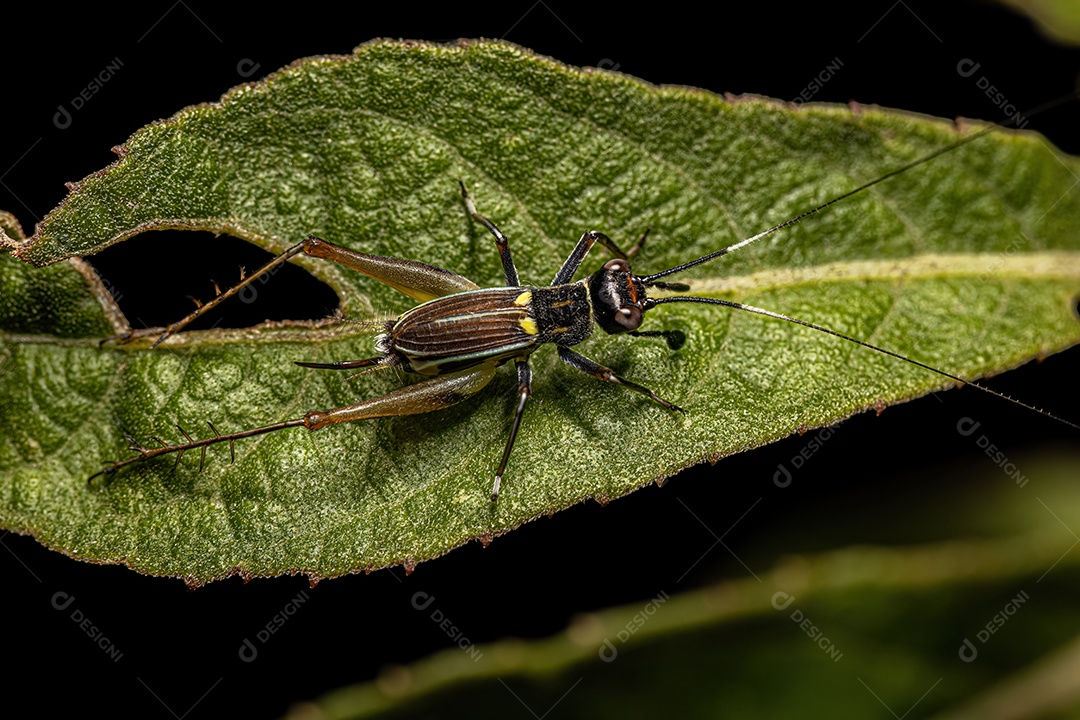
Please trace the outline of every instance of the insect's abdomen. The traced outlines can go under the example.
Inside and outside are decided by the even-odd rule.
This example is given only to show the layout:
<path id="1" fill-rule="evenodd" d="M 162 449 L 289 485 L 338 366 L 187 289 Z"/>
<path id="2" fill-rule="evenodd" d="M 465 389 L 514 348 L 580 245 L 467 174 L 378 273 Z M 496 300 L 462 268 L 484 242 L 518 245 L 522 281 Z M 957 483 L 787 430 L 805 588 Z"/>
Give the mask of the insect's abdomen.
<path id="1" fill-rule="evenodd" d="M 442 297 L 420 305 L 402 315 L 390 330 L 388 352 L 400 354 L 413 372 L 432 375 L 460 370 L 487 362 L 501 362 L 530 352 L 541 340 L 535 320 L 531 314 L 531 300 L 533 287 L 481 289 Z"/>

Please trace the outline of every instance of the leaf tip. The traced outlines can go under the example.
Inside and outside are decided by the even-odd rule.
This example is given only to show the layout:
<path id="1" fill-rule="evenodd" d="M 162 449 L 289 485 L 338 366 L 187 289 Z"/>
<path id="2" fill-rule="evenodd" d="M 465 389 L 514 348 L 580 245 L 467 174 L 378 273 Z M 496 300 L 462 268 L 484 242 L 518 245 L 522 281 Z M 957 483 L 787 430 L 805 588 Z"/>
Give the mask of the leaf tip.
<path id="1" fill-rule="evenodd" d="M 20 243 L 9 237 L 4 228 L 0 227 L 0 248 L 8 250 L 14 250 L 18 248 Z"/>
<path id="2" fill-rule="evenodd" d="M 0 210 L 0 249 L 15 250 L 19 248 L 25 240 L 25 236 L 20 223 L 14 215 L 6 211 Z"/>

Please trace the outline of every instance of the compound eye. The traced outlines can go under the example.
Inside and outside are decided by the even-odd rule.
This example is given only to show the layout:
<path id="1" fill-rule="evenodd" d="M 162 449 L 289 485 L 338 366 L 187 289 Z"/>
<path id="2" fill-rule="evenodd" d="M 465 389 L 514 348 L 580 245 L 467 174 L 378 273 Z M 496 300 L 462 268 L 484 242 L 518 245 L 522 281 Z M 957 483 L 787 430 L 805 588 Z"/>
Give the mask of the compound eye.
<path id="1" fill-rule="evenodd" d="M 608 261 L 603 267 L 604 270 L 614 270 L 622 272 L 629 272 L 630 270 L 629 264 L 624 260 L 620 258 L 616 258 Z"/>
<path id="2" fill-rule="evenodd" d="M 639 307 L 630 306 L 632 307 L 623 307 L 615 312 L 614 318 L 617 323 L 628 331 L 636 330 L 642 322 L 643 318 L 643 310 Z"/>

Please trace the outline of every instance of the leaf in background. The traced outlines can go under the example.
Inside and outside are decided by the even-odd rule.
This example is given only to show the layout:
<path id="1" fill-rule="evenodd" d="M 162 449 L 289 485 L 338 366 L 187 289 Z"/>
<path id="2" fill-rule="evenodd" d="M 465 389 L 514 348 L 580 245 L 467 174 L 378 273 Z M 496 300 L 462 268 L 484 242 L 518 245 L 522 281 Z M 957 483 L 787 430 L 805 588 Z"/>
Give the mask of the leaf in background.
<path id="1" fill-rule="evenodd" d="M 1080 6 L 1070 0 L 998 0 L 1003 4 L 1031 19 L 1045 35 L 1059 42 L 1074 45 L 1080 43 Z"/>
<path id="2" fill-rule="evenodd" d="M 688 409 L 682 417 L 565 367 L 547 347 L 534 355 L 534 394 L 496 507 L 486 499 L 512 414 L 514 380 L 506 370 L 479 396 L 438 414 L 335 427 L 314 434 L 294 429 L 238 443 L 235 465 L 223 445 L 210 450 L 204 473 L 190 453 L 173 474 L 171 458 L 130 467 L 99 489 L 84 483 L 104 462 L 127 456 L 122 432 L 177 440 L 176 423 L 235 431 L 383 394 L 401 383 L 388 372 L 344 381 L 340 374 L 299 369 L 293 362 L 372 357 L 372 339 L 355 326 L 274 325 L 183 334 L 151 352 L 147 343 L 99 346 L 108 312 L 73 331 L 10 317 L 2 335 L 0 523 L 85 560 L 125 563 L 144 573 L 181 576 L 194 585 L 232 574 L 306 573 L 315 578 L 433 558 L 473 538 L 488 538 L 589 497 L 611 499 L 705 458 L 716 458 L 943 386 L 939 377 L 804 328 L 715 308 L 665 307 L 650 313 L 648 328 L 683 328 L 690 341 L 677 353 L 654 341 L 594 336 L 580 350 Z M 311 58 L 133 134 L 114 165 L 85 179 L 13 254 L 38 266 L 98 250 L 153 228 L 191 228 L 236 235 L 276 253 L 310 233 L 368 252 L 422 260 L 459 272 L 484 287 L 503 283 L 490 235 L 466 217 L 455 181 L 464 178 L 481 209 L 507 232 L 524 282 L 546 284 L 584 229 L 597 228 L 627 244 L 647 226 L 654 232 L 635 269 L 652 273 L 742 239 L 958 138 L 955 125 L 866 107 L 792 107 L 761 99 L 730 101 L 693 89 L 652 87 L 627 77 L 574 70 L 506 44 L 485 42 L 443 46 L 378 41 L 347 57 Z M 1080 166 L 1036 136 L 994 133 L 723 260 L 687 272 L 696 292 L 743 301 L 835 328 L 967 378 L 1001 370 L 1080 341 L 1072 300 L 1080 289 L 1079 196 L 1069 192 Z M 401 313 L 412 303 L 390 289 L 342 268 L 304 259 L 299 263 L 338 292 L 347 319 Z M 42 280 L 4 281 L 4 301 L 28 309 Z M 41 277 L 3 256 L 9 277 Z M 85 304 L 96 290 L 86 279 L 85 293 L 58 305 Z M 606 260 L 598 250 L 586 272 Z"/>
<path id="3" fill-rule="evenodd" d="M 668 585 L 637 602 L 580 615 L 562 632 L 536 639 L 509 638 L 477 645 L 434 598 L 416 614 L 448 634 L 448 648 L 409 665 L 384 667 L 377 680 L 342 688 L 292 708 L 288 719 L 474 717 L 478 706 L 494 717 L 510 717 L 528 707 L 539 715 L 556 704 L 561 718 L 629 717 L 780 718 L 808 716 L 887 720 L 905 716 L 986 720 L 1074 717 L 1080 706 L 1080 621 L 1070 600 L 1076 593 L 1079 558 L 1070 529 L 1080 526 L 1080 495 L 1075 479 L 1080 456 L 1072 454 L 1013 457 L 1034 479 L 1021 490 L 996 468 L 981 464 L 901 506 L 863 504 L 858 512 L 825 513 L 843 537 L 857 537 L 868 525 L 895 537 L 895 543 L 761 557 L 767 532 L 741 546 L 738 553 L 754 566 L 756 573 L 678 594 Z M 819 516 L 800 528 L 782 528 L 787 542 L 821 542 L 812 532 Z M 912 543 L 912 516 L 945 535 L 930 542 Z M 888 481 L 903 482 L 905 478 L 883 474 Z"/>

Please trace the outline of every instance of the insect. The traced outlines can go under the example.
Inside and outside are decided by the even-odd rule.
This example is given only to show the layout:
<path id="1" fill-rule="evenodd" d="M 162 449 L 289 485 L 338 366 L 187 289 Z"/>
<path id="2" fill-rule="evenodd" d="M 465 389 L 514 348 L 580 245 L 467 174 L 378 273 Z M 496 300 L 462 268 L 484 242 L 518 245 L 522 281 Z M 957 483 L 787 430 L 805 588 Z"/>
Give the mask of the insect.
<path id="1" fill-rule="evenodd" d="M 265 274 L 299 254 L 325 259 L 364 274 L 421 303 L 398 317 L 384 322 L 376 341 L 377 357 L 328 363 L 296 362 L 300 367 L 334 370 L 396 368 L 423 379 L 380 396 L 339 408 L 307 412 L 303 417 L 222 435 L 208 422 L 214 436 L 195 441 L 179 426 L 186 442 L 147 447 L 128 435 L 134 457 L 111 463 L 93 477 L 112 474 L 128 465 L 175 452 L 177 465 L 185 451 L 199 449 L 201 469 L 207 446 L 227 442 L 233 455 L 236 440 L 295 427 L 317 430 L 333 425 L 377 418 L 421 414 L 447 408 L 481 391 L 492 379 L 499 366 L 513 361 L 518 379 L 516 408 L 507 441 L 496 470 L 490 498 L 495 503 L 532 390 L 531 354 L 547 343 L 555 346 L 561 361 L 598 379 L 643 394 L 668 412 L 685 412 L 679 406 L 572 349 L 592 335 L 594 324 L 607 333 L 662 338 L 673 351 L 685 344 L 685 334 L 678 330 L 639 330 L 648 311 L 661 305 L 680 302 L 716 305 L 774 318 L 820 331 L 978 389 L 1076 428 L 1080 426 L 940 369 L 825 327 L 744 303 L 687 295 L 649 296 L 652 289 L 687 293 L 690 285 L 662 280 L 737 250 L 881 182 L 972 141 L 997 128 L 990 126 L 749 238 L 677 266 L 648 275 L 634 274 L 629 261 L 643 246 L 648 231 L 626 253 L 606 235 L 590 230 L 583 234 L 548 286 L 521 285 L 508 240 L 494 223 L 478 212 L 464 184 L 458 181 L 467 213 L 493 235 L 502 266 L 506 286 L 483 289 L 461 275 L 423 262 L 361 253 L 312 236 L 283 252 L 254 273 L 176 323 L 164 329 L 154 346 Z M 614 255 L 600 270 L 580 280 L 573 279 L 594 244 L 599 243 Z"/>

